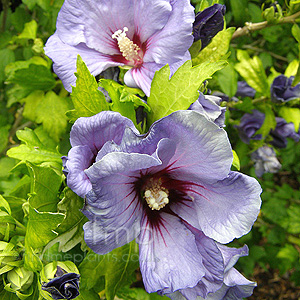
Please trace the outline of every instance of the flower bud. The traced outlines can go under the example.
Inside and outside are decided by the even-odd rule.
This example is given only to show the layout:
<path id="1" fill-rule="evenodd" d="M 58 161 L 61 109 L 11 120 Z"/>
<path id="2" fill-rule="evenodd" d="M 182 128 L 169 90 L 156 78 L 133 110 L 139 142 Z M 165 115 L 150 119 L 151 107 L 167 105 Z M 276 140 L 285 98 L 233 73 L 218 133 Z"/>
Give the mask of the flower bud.
<path id="1" fill-rule="evenodd" d="M 194 42 L 201 40 L 202 49 L 206 47 L 210 42 L 213 37 L 220 31 L 224 29 L 224 17 L 226 10 L 225 5 L 218 4 L 214 4 L 213 6 L 207 8 L 202 11 L 197 13 L 195 19 L 193 26 L 193 30 Z"/>
<path id="2" fill-rule="evenodd" d="M 7 279 L 10 284 L 10 288 L 14 290 L 15 291 L 24 291 L 28 289 L 31 285 L 33 281 L 34 277 L 34 273 L 31 271 L 26 270 L 23 266 L 19 268 L 15 268 L 7 273 Z"/>
<path id="3" fill-rule="evenodd" d="M 241 98 L 247 97 L 254 98 L 254 97 L 256 93 L 255 89 L 254 89 L 248 85 L 245 81 L 238 81 L 237 86 L 237 91 L 235 95 L 237 97 L 243 97 Z"/>

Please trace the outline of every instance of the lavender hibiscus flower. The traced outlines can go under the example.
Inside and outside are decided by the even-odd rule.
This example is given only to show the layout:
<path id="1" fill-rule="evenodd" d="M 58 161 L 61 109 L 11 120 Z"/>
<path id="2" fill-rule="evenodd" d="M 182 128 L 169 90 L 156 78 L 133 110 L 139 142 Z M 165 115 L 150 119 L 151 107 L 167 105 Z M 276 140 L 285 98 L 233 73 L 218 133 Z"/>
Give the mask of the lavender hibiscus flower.
<path id="1" fill-rule="evenodd" d="M 225 117 L 226 107 L 221 107 L 220 104 L 222 100 L 222 98 L 216 96 L 210 95 L 203 95 L 201 92 L 198 100 L 193 103 L 189 108 L 190 110 L 194 110 L 199 112 L 199 113 L 203 114 L 210 120 L 216 124 L 220 127 L 225 127 Z"/>
<path id="2" fill-rule="evenodd" d="M 283 75 L 278 75 L 274 80 L 271 86 L 271 100 L 275 103 L 282 103 L 299 98 L 300 98 L 300 84 L 295 85 L 293 88 L 292 84 L 294 79 L 294 76 L 289 77 L 289 78 Z"/>
<path id="3" fill-rule="evenodd" d="M 171 294 L 178 291 L 188 299 L 195 299 L 194 295 L 203 297 L 229 287 L 237 287 L 241 284 L 237 277 L 231 277 L 228 273 L 233 265 L 228 266 L 226 259 L 232 257 L 230 250 L 217 243 L 226 243 L 249 232 L 259 212 L 261 188 L 256 180 L 240 173 L 230 171 L 232 160 L 231 147 L 225 131 L 196 111 L 178 111 L 154 123 L 147 134 L 141 136 L 131 127 L 124 129 L 120 143 L 108 140 L 97 153 L 94 164 L 87 168 L 85 172 L 91 184 L 91 190 L 87 193 L 85 206 L 82 212 L 91 220 L 84 225 L 85 241 L 92 250 L 100 254 L 104 254 L 131 241 L 136 238 L 140 251 L 140 265 L 145 287 L 148 292 L 158 292 L 162 294 Z M 110 112 L 102 112 L 96 116 L 96 121 L 101 123 L 102 118 L 109 118 L 111 123 L 118 127 L 120 117 Z M 82 128 L 90 128 L 91 118 L 81 118 Z M 75 178 L 69 178 L 68 184 L 72 185 Z M 69 168 L 76 161 L 69 160 Z M 94 143 L 87 138 L 88 145 Z M 77 130 L 76 135 L 84 135 Z M 80 170 L 86 167 L 81 165 Z"/>
<path id="4" fill-rule="evenodd" d="M 264 121 L 265 117 L 264 113 L 261 112 L 257 110 L 253 110 L 251 114 L 247 113 L 241 118 L 240 123 L 236 128 L 238 129 L 239 135 L 241 139 L 244 143 L 249 143 L 251 139 L 254 140 L 259 140 L 263 137 L 262 136 L 261 134 L 256 134 L 256 131 L 259 130 L 262 125 Z"/>
<path id="5" fill-rule="evenodd" d="M 153 0 L 149 1 L 141 0 L 137 1 L 131 0 L 99 0 L 95 1 L 83 0 L 66 0 L 63 5 L 58 15 L 55 34 L 46 42 L 45 53 L 53 60 L 55 73 L 59 76 L 67 90 L 71 92 L 71 85 L 75 85 L 76 79 L 75 75 L 77 54 L 80 55 L 93 75 L 97 75 L 109 67 L 122 66 L 132 68 L 125 74 L 124 81 L 128 86 L 141 88 L 149 97 L 151 83 L 154 73 L 164 65 L 169 64 L 172 74 L 181 65 L 190 58 L 189 48 L 193 42 L 192 27 L 195 18 L 194 9 L 191 5 L 189 0 Z"/>
<path id="6" fill-rule="evenodd" d="M 251 154 L 251 158 L 255 163 L 255 172 L 258 177 L 260 177 L 265 173 L 276 173 L 281 169 L 281 165 L 276 157 L 276 153 L 275 153 L 274 149 L 271 148 L 267 146 L 262 146 L 264 147 L 261 147 Z"/>
<path id="7" fill-rule="evenodd" d="M 298 142 L 300 138 L 300 134 L 299 132 L 297 133 L 295 132 L 295 128 L 293 123 L 288 123 L 282 118 L 276 117 L 276 126 L 274 130 L 270 130 L 272 131 L 270 133 L 273 138 L 271 142 L 272 145 L 279 148 L 284 148 L 286 147 L 288 142 L 286 138 L 291 138 L 295 141 Z"/>

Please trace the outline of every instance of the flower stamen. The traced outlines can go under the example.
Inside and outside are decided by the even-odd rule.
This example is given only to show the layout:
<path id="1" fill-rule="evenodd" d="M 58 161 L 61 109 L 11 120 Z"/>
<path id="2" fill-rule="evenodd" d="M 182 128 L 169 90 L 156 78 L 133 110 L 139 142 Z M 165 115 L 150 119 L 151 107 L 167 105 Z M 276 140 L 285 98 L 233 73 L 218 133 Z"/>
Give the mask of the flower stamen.
<path id="1" fill-rule="evenodd" d="M 141 59 L 138 52 L 140 50 L 139 46 L 135 44 L 126 36 L 126 32 L 128 31 L 128 27 L 124 27 L 122 32 L 122 30 L 118 29 L 112 36 L 112 38 L 117 40 L 120 51 L 125 58 L 126 60 L 134 62 L 138 61 L 142 60 Z"/>
<path id="2" fill-rule="evenodd" d="M 169 203 L 169 193 L 167 189 L 161 186 L 161 180 L 155 181 L 152 180 L 154 179 L 150 179 L 150 183 L 145 190 L 144 195 L 144 197 L 149 207 L 153 210 L 159 210 L 164 207 Z"/>

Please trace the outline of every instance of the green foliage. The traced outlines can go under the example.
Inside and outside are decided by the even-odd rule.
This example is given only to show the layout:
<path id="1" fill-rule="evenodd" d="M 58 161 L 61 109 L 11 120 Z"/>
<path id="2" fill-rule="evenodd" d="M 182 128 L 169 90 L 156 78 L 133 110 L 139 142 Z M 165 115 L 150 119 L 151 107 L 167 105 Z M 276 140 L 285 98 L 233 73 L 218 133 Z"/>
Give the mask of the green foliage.
<path id="1" fill-rule="evenodd" d="M 222 69 L 227 63 L 224 61 L 212 62 L 214 63 L 205 62 L 192 68 L 191 62 L 188 61 L 180 67 L 170 79 L 170 67 L 167 65 L 155 73 L 151 86 L 151 91 L 147 103 L 152 108 L 152 112 L 149 114 L 148 121 L 150 125 L 155 121 L 177 110 L 188 109 L 190 105 L 198 99 L 199 95 L 198 90 L 203 82 L 205 80 L 218 70 Z"/>
<path id="2" fill-rule="evenodd" d="M 75 109 L 68 112 L 67 115 L 70 120 L 73 121 L 80 117 L 87 117 L 92 116 L 104 110 L 110 109 L 104 95 L 98 89 L 98 85 L 94 76 L 92 76 L 80 56 L 78 56 L 77 63 L 77 71 L 75 74 L 77 78 L 76 83 L 76 87 L 72 87 L 72 101 Z"/>
<path id="3" fill-rule="evenodd" d="M 269 97 L 270 93 L 270 88 L 268 84 L 266 75 L 261 60 L 256 56 L 250 58 L 246 51 L 238 50 L 237 53 L 237 57 L 239 61 L 235 66 L 236 69 L 239 73 L 249 85 L 264 96 Z"/>
<path id="4" fill-rule="evenodd" d="M 132 276 L 134 271 L 138 266 L 137 244 L 134 241 L 128 244 L 116 249 L 109 253 L 103 256 L 95 254 L 91 252 L 88 254 L 79 267 L 81 278 L 81 284 L 83 289 L 95 289 L 101 293 L 101 289 L 105 289 L 106 300 L 113 300 L 117 290 L 125 284 L 127 284 L 135 280 Z M 103 282 L 103 275 L 105 284 Z"/>

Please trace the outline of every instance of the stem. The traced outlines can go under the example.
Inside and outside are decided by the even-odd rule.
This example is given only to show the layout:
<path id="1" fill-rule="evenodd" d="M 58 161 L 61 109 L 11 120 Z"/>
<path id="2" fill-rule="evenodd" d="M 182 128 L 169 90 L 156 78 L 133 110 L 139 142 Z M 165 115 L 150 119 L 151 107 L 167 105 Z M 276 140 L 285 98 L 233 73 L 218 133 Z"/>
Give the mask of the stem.
<path id="1" fill-rule="evenodd" d="M 244 27 L 241 28 L 241 27 L 236 30 L 233 35 L 232 38 L 233 39 L 246 35 L 254 31 L 260 30 L 265 28 L 268 27 L 280 24 L 290 23 L 294 23 L 299 16 L 300 18 L 300 11 L 290 16 L 285 17 L 280 20 L 276 23 L 275 24 L 271 23 L 268 23 L 268 21 L 261 22 L 252 24 L 253 23 L 246 22 Z"/>
<path id="2" fill-rule="evenodd" d="M 4 32 L 5 30 L 7 17 L 9 5 L 9 0 L 1 0 L 3 9 L 3 15 L 1 27 L 1 32 Z"/>

